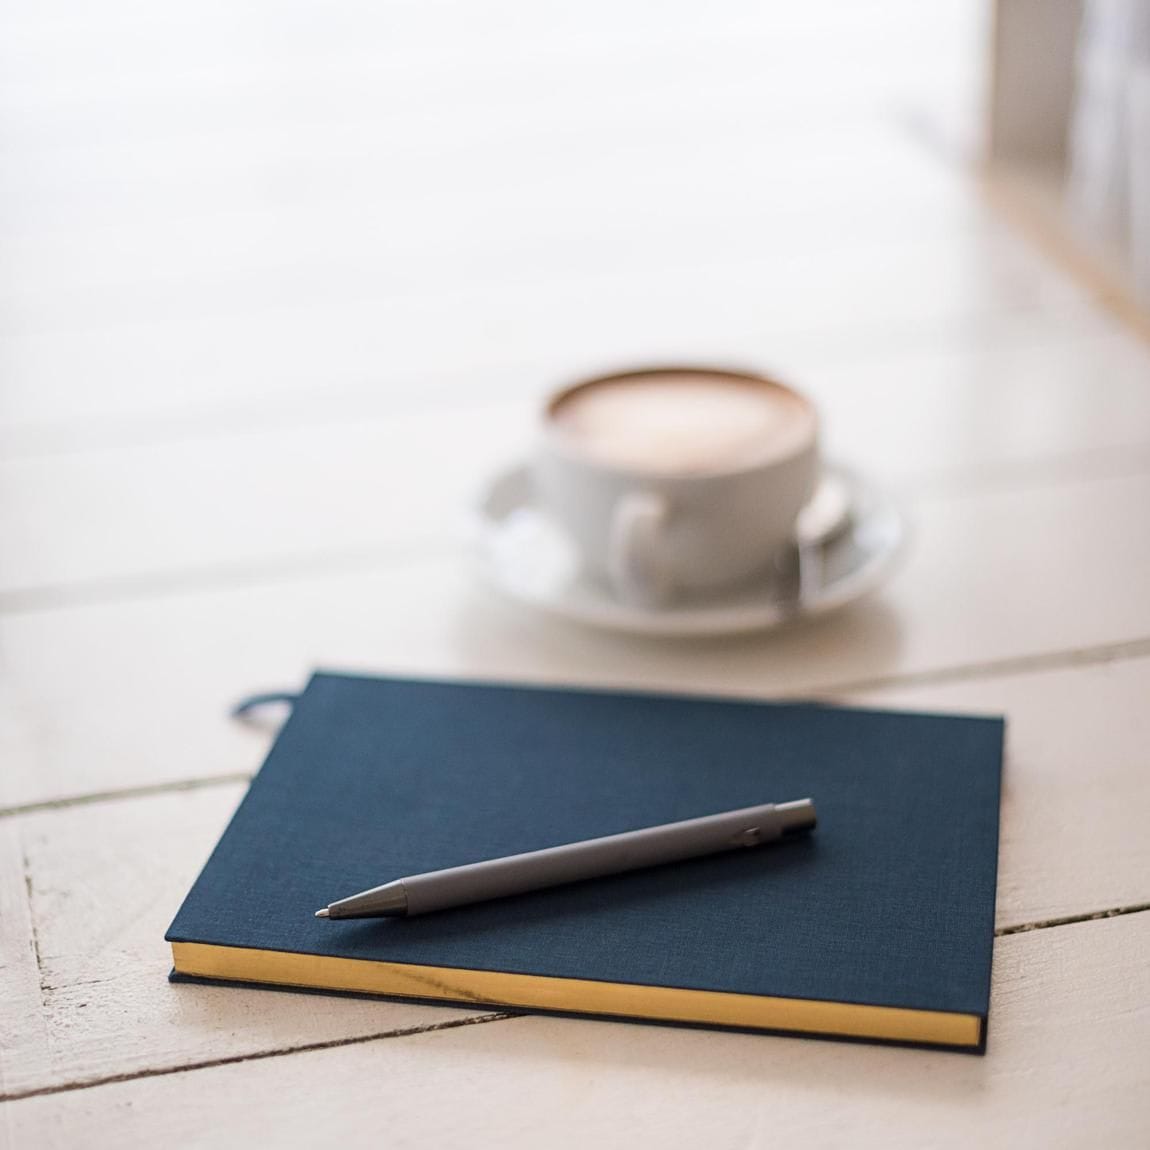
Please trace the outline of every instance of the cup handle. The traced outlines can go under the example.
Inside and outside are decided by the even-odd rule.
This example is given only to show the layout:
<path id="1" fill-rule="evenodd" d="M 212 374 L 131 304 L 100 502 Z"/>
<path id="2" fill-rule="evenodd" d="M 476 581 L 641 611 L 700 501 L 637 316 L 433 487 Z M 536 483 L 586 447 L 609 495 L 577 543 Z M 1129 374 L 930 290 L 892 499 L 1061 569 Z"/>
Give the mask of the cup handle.
<path id="1" fill-rule="evenodd" d="M 669 510 L 666 500 L 655 493 L 639 492 L 625 495 L 616 506 L 611 524 L 607 558 L 608 577 L 617 595 L 625 601 L 647 606 L 657 606 L 667 601 L 672 589 L 668 573 L 659 558 L 659 543 Z"/>

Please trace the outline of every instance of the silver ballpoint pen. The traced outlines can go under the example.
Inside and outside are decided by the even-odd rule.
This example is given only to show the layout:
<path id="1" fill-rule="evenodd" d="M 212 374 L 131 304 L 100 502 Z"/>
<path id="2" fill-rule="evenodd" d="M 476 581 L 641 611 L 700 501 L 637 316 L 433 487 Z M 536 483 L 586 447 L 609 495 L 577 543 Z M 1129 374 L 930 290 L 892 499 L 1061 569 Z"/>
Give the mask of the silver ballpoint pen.
<path id="1" fill-rule="evenodd" d="M 408 917 L 565 884 L 737 849 L 754 847 L 815 828 L 817 815 L 811 798 L 756 806 L 401 878 L 332 903 L 314 913 L 320 918 Z"/>

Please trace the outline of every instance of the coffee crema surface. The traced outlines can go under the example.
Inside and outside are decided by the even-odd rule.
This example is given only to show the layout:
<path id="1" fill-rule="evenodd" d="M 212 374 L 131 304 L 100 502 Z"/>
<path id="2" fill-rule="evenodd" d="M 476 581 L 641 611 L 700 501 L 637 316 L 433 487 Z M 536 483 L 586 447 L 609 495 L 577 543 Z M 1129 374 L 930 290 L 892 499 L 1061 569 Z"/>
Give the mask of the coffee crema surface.
<path id="1" fill-rule="evenodd" d="M 812 407 L 788 390 L 764 380 L 700 372 L 668 371 L 602 380 L 577 388 L 561 397 L 551 410 L 551 421 L 573 447 L 597 462 L 629 469 L 662 473 L 696 474 L 736 469 L 783 456 L 804 446 L 813 435 L 815 418 Z"/>

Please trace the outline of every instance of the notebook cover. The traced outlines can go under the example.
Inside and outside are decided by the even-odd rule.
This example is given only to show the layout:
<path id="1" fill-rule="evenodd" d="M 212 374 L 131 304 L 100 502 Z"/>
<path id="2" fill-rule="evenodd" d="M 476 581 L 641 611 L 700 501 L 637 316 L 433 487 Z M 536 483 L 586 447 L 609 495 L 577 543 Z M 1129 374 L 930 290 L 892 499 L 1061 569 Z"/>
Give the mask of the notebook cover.
<path id="1" fill-rule="evenodd" d="M 668 695 L 359 677 L 315 674 L 166 935 L 185 974 L 349 988 L 374 984 L 329 978 L 327 959 L 365 960 L 339 969 L 421 971 L 430 994 L 404 989 L 409 996 L 599 1013 L 920 1042 L 920 1032 L 837 1024 L 825 1009 L 810 1026 L 810 1003 L 877 1008 L 977 1019 L 976 1038 L 927 1042 L 980 1052 L 985 1046 L 994 921 L 1003 722 L 1000 718 L 930 715 Z M 820 823 L 809 837 L 404 920 L 317 921 L 316 907 L 392 878 L 751 805 L 812 796 Z M 291 957 L 303 974 L 256 976 L 253 951 Z M 477 989 L 452 994 L 452 979 L 428 979 L 428 969 L 468 973 Z M 512 984 L 483 972 L 524 977 L 532 993 L 518 998 L 485 988 Z M 752 1002 L 783 1004 L 783 1013 L 738 1012 Z M 663 996 L 647 1011 L 644 988 L 656 988 Z M 213 954 L 213 964 L 197 966 L 190 953 Z"/>

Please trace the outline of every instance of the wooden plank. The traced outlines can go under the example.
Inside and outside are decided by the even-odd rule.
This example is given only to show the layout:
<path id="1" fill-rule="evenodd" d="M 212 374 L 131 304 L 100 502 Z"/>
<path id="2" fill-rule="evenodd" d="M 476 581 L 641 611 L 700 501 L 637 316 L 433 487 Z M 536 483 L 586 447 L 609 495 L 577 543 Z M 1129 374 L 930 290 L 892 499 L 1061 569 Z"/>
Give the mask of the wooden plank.
<path id="1" fill-rule="evenodd" d="M 772 231 L 762 230 L 757 253 L 701 260 L 675 256 L 679 245 L 615 245 L 596 262 L 592 243 L 565 268 L 551 259 L 554 240 L 538 244 L 502 275 L 486 270 L 490 261 L 505 266 L 513 257 L 503 253 L 472 263 L 454 251 L 424 254 L 418 269 L 380 255 L 380 265 L 357 249 L 351 266 L 289 268 L 271 267 L 256 277 L 175 284 L 170 290 L 143 283 L 117 291 L 81 293 L 74 309 L 63 296 L 49 295 L 41 309 L 31 297 L 5 310 L 12 317 L 0 348 L 8 368 L 4 420 L 26 428 L 46 419 L 98 420 L 241 406 L 258 419 L 260 404 L 349 389 L 412 392 L 445 376 L 482 381 L 504 369 L 538 365 L 537 386 L 594 367 L 658 360 L 768 360 L 835 347 L 841 356 L 883 344 L 991 339 L 1005 310 L 1046 309 L 1065 323 L 1093 323 L 1082 294 L 1009 239 L 978 243 L 963 235 L 907 244 L 860 238 L 837 249 L 832 267 L 823 258 L 772 253 Z M 456 393 L 461 398 L 482 396 L 465 383 Z M 700 306 L 700 300 L 720 300 L 723 306 Z"/>
<path id="2" fill-rule="evenodd" d="M 1150 349 L 1124 330 L 1108 325 L 1093 326 L 1079 338 L 1053 338 L 1019 323 L 1015 338 L 1002 341 L 973 341 L 961 350 L 907 349 L 839 362 L 780 363 L 781 375 L 795 380 L 821 407 L 829 456 L 857 461 L 864 470 L 896 482 L 911 481 L 916 488 L 935 479 L 953 486 L 1027 475 L 1074 472 L 1073 457 L 1114 458 L 1130 447 L 1150 444 Z"/>
<path id="3" fill-rule="evenodd" d="M 122 234 L 128 254 L 124 270 L 91 268 L 110 287 L 131 286 L 134 270 L 151 266 L 163 285 L 174 287 L 185 246 L 172 233 L 186 224 L 193 238 L 218 222 L 219 232 L 188 268 L 189 290 L 205 276 L 235 295 L 256 268 L 268 277 L 277 267 L 297 293 L 309 260 L 332 277 L 311 285 L 316 306 L 335 292 L 402 285 L 404 272 L 428 284 L 457 239 L 461 249 L 450 269 L 473 282 L 486 276 L 503 283 L 528 257 L 532 274 L 548 278 L 550 245 L 585 269 L 594 261 L 570 250 L 579 237 L 612 262 L 625 261 L 630 275 L 644 272 L 639 253 L 675 268 L 697 251 L 712 262 L 739 220 L 746 220 L 746 249 L 793 257 L 799 236 L 787 236 L 797 222 L 818 254 L 818 223 L 832 209 L 845 217 L 825 238 L 848 249 L 867 242 L 866 220 L 881 224 L 892 247 L 944 241 L 957 221 L 969 219 L 977 197 L 920 149 L 883 125 L 863 122 L 799 135 L 773 132 L 771 150 L 747 145 L 756 126 L 742 118 L 639 116 L 636 122 L 554 122 L 545 106 L 522 127 L 482 107 L 449 110 L 441 122 L 400 112 L 392 102 L 392 123 L 292 120 L 186 139 L 159 136 L 146 147 L 87 143 L 82 151 L 37 151 L 25 158 L 10 198 L 22 209 L 5 231 L 15 240 L 13 268 L 0 279 L 10 291 L 31 290 L 39 311 L 4 315 L 6 332 L 31 318 L 60 327 L 84 323 L 83 303 L 64 275 L 63 297 L 53 311 L 41 272 L 29 266 L 25 247 L 42 247 L 46 265 L 84 268 L 87 253 Z M 140 263 L 139 239 L 154 234 L 178 262 L 167 269 Z M 252 312 L 283 299 L 283 291 L 240 298 L 243 308 Z M 682 178 L 682 156 L 686 147 L 710 179 Z M 651 244 L 652 230 L 679 222 L 679 231 L 666 248 Z M 382 240 L 399 259 L 397 267 L 372 261 Z M 986 235 L 1003 233 L 992 216 L 979 210 L 976 216 Z M 925 212 L 940 224 L 929 237 L 912 225 Z M 362 231 L 365 258 L 356 262 L 353 231 Z M 160 309 L 138 293 L 145 315 L 154 322 Z M 76 247 L 52 259 L 53 245 L 70 239 Z M 93 295 L 87 304 L 104 316 L 108 303 Z M 427 262 L 416 259 L 420 239 L 427 242 Z M 902 245 L 894 215 L 906 216 Z M 477 252 L 497 257 L 486 263 L 470 258 Z M 67 195 L 80 182 L 87 195 Z M 597 105 L 603 121 L 613 109 Z M 420 164 L 403 163 L 420 151 Z"/>
<path id="4" fill-rule="evenodd" d="M 0 821 L 0 1097 L 17 1090 L 27 1077 L 29 1067 L 43 1068 L 48 1056 L 48 1034 L 38 960 L 38 943 L 31 913 L 29 883 L 20 823 L 14 820 Z"/>
<path id="5" fill-rule="evenodd" d="M 33 230 L 23 224 L 4 233 L 5 264 L 0 269 L 0 302 L 17 308 L 72 313 L 84 302 L 106 313 L 127 303 L 148 305 L 148 293 L 182 290 L 194 300 L 215 291 L 275 287 L 280 280 L 338 282 L 340 291 L 362 287 L 375 264 L 375 287 L 435 281 L 448 257 L 455 257 L 455 273 L 502 282 L 532 274 L 567 275 L 624 262 L 631 266 L 730 263 L 757 258 L 784 272 L 811 255 L 815 236 L 833 250 L 937 244 L 941 240 L 1013 244 L 1012 236 L 975 194 L 941 189 L 916 175 L 931 191 L 894 199 L 869 184 L 844 195 L 831 216 L 792 192 L 774 188 L 772 203 L 737 202 L 716 219 L 701 217 L 698 204 L 682 194 L 669 195 L 623 226 L 618 216 L 606 211 L 567 222 L 540 208 L 516 219 L 514 231 L 477 229 L 470 214 L 432 214 L 424 202 L 403 203 L 406 226 L 398 230 L 391 215 L 355 211 L 333 217 L 313 205 L 268 204 L 262 212 L 237 208 L 181 218 L 125 218 L 115 225 Z M 887 135 L 878 144 L 905 156 L 908 146 Z M 934 161 L 911 155 L 920 168 Z"/>
<path id="6" fill-rule="evenodd" d="M 123 201 L 124 191 L 161 172 L 178 184 L 195 169 L 201 180 L 241 187 L 252 178 L 216 157 L 188 155 L 188 143 L 177 140 L 139 154 L 140 173 L 123 170 L 136 153 L 118 154 L 105 145 L 80 156 L 20 165 L 31 209 L 3 232 L 7 256 L 0 280 L 4 332 L 67 330 L 125 314 L 149 322 L 170 318 L 173 305 L 200 312 L 254 311 L 307 296 L 318 309 L 333 297 L 383 297 L 428 287 L 451 296 L 461 287 L 512 287 L 525 278 L 542 284 L 607 272 L 642 281 L 650 271 L 757 263 L 774 279 L 791 280 L 812 261 L 846 268 L 867 257 L 874 282 L 890 281 L 886 262 L 918 255 L 936 268 L 932 292 L 955 258 L 1001 249 L 969 270 L 994 288 L 1006 268 L 1056 278 L 968 189 L 941 182 L 935 160 L 881 125 L 778 138 L 770 154 L 746 147 L 746 127 L 688 119 L 620 126 L 585 124 L 561 143 L 571 168 L 548 162 L 558 129 L 544 111 L 529 131 L 509 130 L 484 111 L 480 139 L 487 163 L 518 190 L 510 197 L 479 173 L 468 208 L 451 215 L 459 179 L 475 166 L 477 141 L 465 135 L 442 143 L 418 168 L 394 170 L 393 160 L 417 150 L 430 125 L 418 119 L 398 120 L 399 133 L 383 124 L 293 125 L 280 141 L 309 175 L 353 180 L 320 199 L 314 186 L 285 173 L 287 199 L 259 206 L 241 198 L 210 211 L 133 215 Z M 89 193 L 82 206 L 89 214 L 107 180 L 109 219 L 55 218 L 49 230 L 26 218 L 82 179 Z M 714 186 L 674 178 L 675 149 L 686 145 L 735 187 L 716 214 Z M 600 184 L 602 168 L 625 148 L 635 176 L 606 196 Z M 848 185 L 833 179 L 853 161 L 870 172 Z M 238 135 L 225 144 L 249 161 L 249 141 Z M 302 203 L 290 197 L 293 185 L 307 190 Z M 330 208 L 336 193 L 344 211 L 333 218 Z"/>
<path id="7" fill-rule="evenodd" d="M 1150 808 L 1150 775 L 1141 766 L 1150 737 L 1150 657 L 979 679 L 942 685 L 915 685 L 844 694 L 841 701 L 854 705 L 945 712 L 996 713 L 1007 717 L 1007 752 L 1003 779 L 997 923 L 1002 928 L 1059 919 L 1103 909 L 1150 903 L 1150 837 L 1144 831 L 1144 812 Z"/>
<path id="8" fill-rule="evenodd" d="M 164 977 L 170 959 L 162 934 L 238 799 L 243 787 L 230 782 L 216 787 L 45 811 L 0 819 L 0 829 L 23 844 L 32 903 L 29 922 L 20 866 L 21 914 L 9 923 L 5 946 L 14 959 L 27 959 L 30 937 L 37 938 L 39 965 L 9 985 L 9 1015 L 34 1028 L 43 1016 L 49 1039 L 10 1059 L 5 1071 L 8 1091 L 17 1093 L 126 1073 L 191 1065 L 451 1020 L 457 1013 L 339 999 L 322 1003 L 289 995 L 167 987 Z M 1150 902 L 1150 842 L 1143 832 L 1150 780 L 1139 768 L 1150 729 L 1145 702 L 1150 686 L 1150 657 L 1107 666 L 1092 666 L 941 686 L 891 689 L 848 697 L 855 704 L 916 709 L 1007 713 L 1009 740 L 1003 799 L 997 925 L 1004 928 Z M 1096 726 L 1113 733 L 1104 746 L 1097 745 Z M 1084 712 L 1095 717 L 1090 728 L 1079 721 Z"/>
<path id="9" fill-rule="evenodd" d="M 384 93 L 413 88 L 413 110 L 421 109 L 446 79 L 457 79 L 446 93 L 453 103 L 516 94 L 520 104 L 582 102 L 584 107 L 620 94 L 641 100 L 647 86 L 634 84 L 636 75 L 698 105 L 722 102 L 723 79 L 774 94 L 801 91 L 817 115 L 828 101 L 840 106 L 892 91 L 913 67 L 938 69 L 937 56 L 928 65 L 909 59 L 899 35 L 944 22 L 916 20 L 916 5 L 888 3 L 886 20 L 852 18 L 854 13 L 834 5 L 804 5 L 801 14 L 773 6 L 728 5 L 704 21 L 688 10 L 638 3 L 619 15 L 605 5 L 585 5 L 577 19 L 540 20 L 520 5 L 495 5 L 481 21 L 463 5 L 438 4 L 424 13 L 413 5 L 389 3 L 355 11 L 354 19 L 331 21 L 311 5 L 298 5 L 269 38 L 261 27 L 242 27 L 219 14 L 176 3 L 167 21 L 158 21 L 129 4 L 109 4 L 98 21 L 81 5 L 45 5 L 50 15 L 31 19 L 15 9 L 5 15 L 6 110 L 32 120 L 39 132 L 52 125 L 51 113 L 80 116 L 89 100 L 97 105 L 109 136 L 154 124 L 155 115 L 179 113 L 226 124 L 224 95 L 239 110 L 254 104 L 270 120 L 280 108 L 259 102 L 257 96 L 299 83 L 308 97 L 294 110 L 306 116 L 333 103 L 347 116 L 379 114 L 346 101 L 344 86 Z M 808 64 L 813 46 L 839 83 L 830 84 Z M 595 64 L 595 84 L 570 84 Z M 522 100 L 523 83 L 530 78 L 534 101 Z M 875 67 L 880 52 L 894 68 Z M 146 95 L 157 108 L 139 106 Z M 698 100 L 700 84 L 711 99 Z"/>
<path id="10" fill-rule="evenodd" d="M 700 24 L 660 8 L 636 6 L 635 19 L 620 19 L 605 9 L 583 8 L 577 21 L 534 24 L 520 11 L 476 22 L 471 13 L 436 4 L 433 20 L 405 6 L 384 5 L 379 12 L 357 12 L 354 26 L 319 17 L 305 5 L 281 22 L 273 36 L 208 17 L 192 19 L 177 5 L 169 22 L 158 26 L 137 12 L 110 13 L 92 22 L 83 11 L 33 24 L 6 17 L 3 104 L 9 139 L 36 154 L 49 149 L 91 152 L 87 168 L 105 174 L 119 165 L 132 174 L 140 156 L 154 157 L 165 175 L 174 155 L 211 182 L 214 138 L 240 138 L 230 157 L 237 168 L 232 199 L 254 191 L 266 200 L 291 196 L 322 174 L 306 168 L 310 148 L 289 145 L 316 127 L 325 130 L 320 155 L 345 140 L 348 128 L 369 126 L 376 136 L 346 150 L 368 157 L 404 125 L 418 135 L 415 168 L 438 158 L 444 142 L 492 135 L 492 129 L 535 119 L 561 131 L 576 122 L 603 136 L 640 116 L 669 127 L 707 118 L 721 131 L 749 124 L 770 129 L 770 142 L 818 129 L 825 121 L 858 121 L 863 110 L 873 117 L 916 72 L 937 74 L 941 45 L 932 45 L 930 68 L 905 44 L 917 10 L 904 4 L 897 20 L 849 23 L 841 10 L 819 28 L 801 27 L 781 11 L 767 22 L 737 8 Z M 297 178 L 285 178 L 272 195 L 247 171 L 274 157 Z M 903 180 L 890 179 L 888 195 L 903 195 Z M 811 45 L 817 45 L 820 68 L 810 67 Z"/>
<path id="11" fill-rule="evenodd" d="M 976 194 L 886 115 L 889 98 L 909 79 L 939 73 L 941 21 L 902 3 L 897 20 L 857 20 L 842 11 L 761 14 L 737 6 L 706 20 L 649 6 L 621 15 L 594 6 L 572 21 L 540 22 L 513 8 L 487 20 L 437 4 L 433 17 L 403 4 L 357 13 L 353 22 L 331 21 L 305 5 L 278 22 L 275 35 L 178 5 L 162 24 L 126 4 L 95 20 L 64 5 L 37 19 L 8 12 L 0 42 L 2 142 L 12 161 L 0 261 L 7 418 L 18 422 L 184 413 L 188 406 L 373 382 L 384 372 L 409 380 L 542 357 L 559 372 L 610 359 L 715 351 L 742 357 L 760 333 L 773 350 L 797 322 L 807 341 L 864 340 L 888 323 L 903 337 L 983 321 L 997 302 L 1063 301 L 1069 294 L 979 208 Z M 934 38 L 929 62 L 906 46 L 923 29 Z M 904 283 L 886 307 L 876 285 Z"/>
<path id="12" fill-rule="evenodd" d="M 453 535 L 459 512 L 488 473 L 529 450 L 534 430 L 535 402 L 520 401 L 386 414 L 328 424 L 244 429 L 216 436 L 43 457 L 12 458 L 0 463 L 0 530 L 10 542 L 0 562 L 0 589 L 7 592 L 135 576 L 193 572 L 440 542 Z M 1067 454 L 1083 457 L 1086 465 L 1104 464 L 1114 450 L 1150 447 L 1150 353 L 1125 336 L 1111 335 L 1073 347 L 984 350 L 956 359 L 923 355 L 810 371 L 811 390 L 827 416 L 828 452 L 895 480 L 941 476 L 959 480 L 1046 466 Z"/>
<path id="13" fill-rule="evenodd" d="M 870 114 L 841 124 L 779 128 L 778 102 L 746 86 L 764 82 L 794 101 L 792 80 L 809 68 L 767 66 L 770 52 L 791 60 L 786 33 L 753 40 L 740 16 L 736 30 L 677 40 L 663 13 L 657 41 L 634 25 L 639 52 L 623 70 L 599 66 L 592 91 L 582 81 L 581 50 L 608 65 L 623 32 L 612 16 L 609 40 L 541 32 L 549 47 L 540 55 L 518 36 L 492 38 L 522 66 L 543 71 L 538 100 L 522 100 L 523 84 L 473 48 L 477 29 L 455 42 L 438 21 L 420 56 L 401 47 L 409 18 L 388 13 L 389 35 L 362 56 L 346 42 L 318 52 L 314 27 L 284 72 L 317 75 L 300 104 L 281 116 L 283 74 L 253 74 L 246 53 L 227 60 L 241 71 L 215 90 L 202 53 L 191 55 L 198 110 L 216 90 L 218 119 L 179 133 L 179 66 L 155 67 L 169 53 L 193 52 L 200 24 L 187 40 L 132 19 L 126 57 L 141 52 L 143 96 L 119 55 L 110 70 L 85 36 L 75 70 L 59 63 L 70 26 L 51 24 L 11 64 L 51 90 L 65 74 L 59 141 L 31 98 L 12 109 L 25 141 L 0 287 L 6 287 L 6 417 L 15 421 L 182 411 L 189 404 L 369 382 L 384 372 L 410 379 L 540 357 L 560 372 L 614 359 L 714 352 L 737 358 L 800 336 L 811 342 L 867 338 L 892 324 L 904 338 L 943 321 L 960 328 L 999 305 L 1078 298 L 980 209 L 970 191 L 921 147 Z M 451 83 L 437 120 L 412 82 L 430 77 Z M 860 30 L 848 31 L 834 20 L 836 53 L 858 65 Z M 700 68 L 729 81 L 697 100 Z M 580 71 L 578 83 L 556 83 L 556 67 Z M 90 73 L 94 89 L 77 102 L 78 76 Z M 705 179 L 683 177 L 686 150 Z M 49 47 L 56 70 L 32 64 Z M 428 64 L 447 45 L 442 74 Z M 116 124 L 125 121 L 127 140 L 117 145 Z M 748 146 L 768 131 L 771 147 Z M 90 33 L 109 35 L 112 19 Z M 731 66 L 746 54 L 755 67 Z"/>
<path id="14" fill-rule="evenodd" d="M 377 43 L 327 41 L 320 29 L 275 41 L 292 64 L 255 73 L 245 52 L 214 61 L 230 78 L 223 84 L 194 47 L 210 22 L 181 38 L 131 16 L 126 47 L 111 18 L 74 42 L 82 16 L 28 26 L 25 50 L 13 52 L 15 148 L 24 144 L 0 291 L 6 290 L 5 419 L 27 430 L 61 418 L 89 424 L 239 403 L 245 421 L 300 391 L 383 387 L 390 396 L 469 373 L 500 375 L 510 356 L 540 365 L 540 377 L 643 356 L 780 357 L 794 344 L 856 346 L 888 331 L 898 340 L 980 330 L 1001 307 L 1069 305 L 1080 297 L 994 223 L 936 158 L 875 117 L 779 130 L 778 96 L 811 70 L 793 62 L 792 40 L 810 41 L 807 20 L 771 20 L 768 37 L 749 14 L 702 28 L 659 14 L 660 37 L 651 40 L 646 21 L 621 27 L 610 17 L 610 38 L 542 28 L 491 37 L 493 48 L 511 53 L 510 70 L 474 49 L 478 28 L 459 40 L 411 15 L 387 12 L 388 36 Z M 873 28 L 848 28 L 838 15 L 818 31 L 822 51 L 858 67 L 860 38 L 873 37 L 903 67 L 913 58 Z M 220 130 L 173 131 L 187 81 L 196 82 L 196 109 L 217 92 Z M 305 101 L 281 118 L 283 74 L 314 76 Z M 438 118 L 427 116 L 419 79 L 450 81 Z M 58 99 L 63 139 L 36 116 L 66 74 Z M 539 100 L 523 101 L 516 66 L 542 70 Z M 737 84 L 696 99 L 701 68 Z M 122 50 L 111 68 L 90 41 L 109 34 Z M 636 38 L 626 70 L 609 67 L 625 35 Z M 863 71 L 885 90 L 892 80 L 869 57 Z M 422 55 L 401 47 L 414 26 L 423 27 Z M 687 150 L 706 179 L 683 178 L 682 157 Z M 585 63 L 597 64 L 594 89 L 581 82 Z M 563 66 L 579 72 L 579 83 L 556 83 Z M 70 42 L 79 56 L 72 69 L 59 62 Z M 807 79 L 805 103 L 827 85 Z M 126 118 L 127 140 L 117 145 L 116 124 Z M 771 147 L 748 146 L 769 128 Z M 34 65 L 50 49 L 56 69 Z M 77 101 L 78 76 L 94 87 Z M 131 113 L 151 118 L 151 137 Z"/>
<path id="15" fill-rule="evenodd" d="M 1004 785 L 1003 873 L 998 922 L 1003 928 L 1150 900 L 1150 842 L 1142 832 L 1143 813 L 1150 799 L 1150 778 L 1138 768 L 1150 733 L 1150 717 L 1144 704 L 1150 690 L 1150 657 L 1119 662 L 999 676 L 948 684 L 907 685 L 835 696 L 849 704 L 924 710 L 1006 714 L 1008 721 L 1008 759 Z M 667 663 L 663 675 L 641 674 L 634 685 L 758 696 L 763 690 L 748 673 L 723 679 L 683 663 Z M 221 717 L 221 733 L 234 733 L 246 756 L 235 755 L 236 762 L 253 770 L 271 731 L 231 730 Z M 169 743 L 199 745 L 208 739 L 192 721 Z M 158 759 L 162 757 L 154 732 L 140 738 Z M 73 836 L 60 840 L 56 849 L 67 854 L 74 837 L 85 837 L 78 828 Z M 1112 733 L 1107 744 L 1098 746 L 1095 733 L 1100 728 Z M 102 804 L 91 817 L 101 826 L 107 810 Z M 594 677 L 571 675 L 572 681 L 602 682 Z M 78 807 L 74 816 L 81 828 L 85 818 Z M 1083 713 L 1094 717 L 1090 725 L 1081 724 Z M 775 682 L 773 695 L 787 688 Z M 166 777 L 157 770 L 152 780 Z"/>
<path id="16" fill-rule="evenodd" d="M 330 427 L 284 429 L 223 437 L 208 444 L 195 440 L 46 460 L 22 459 L 0 467 L 6 492 L 0 522 L 12 528 L 12 542 L 0 564 L 0 585 L 9 589 L 195 567 L 211 569 L 221 564 L 280 563 L 293 555 L 322 556 L 324 552 L 375 552 L 438 544 L 451 539 L 461 510 L 482 475 L 522 452 L 529 418 L 527 410 L 478 409 L 445 416 L 429 413 Z M 432 459 L 451 460 L 450 466 L 428 467 Z"/>
<path id="17" fill-rule="evenodd" d="M 259 1141 L 374 1143 L 383 1131 L 401 1143 L 444 1146 L 496 1143 L 502 1146 L 631 1146 L 637 1135 L 665 1146 L 736 1148 L 799 1141 L 805 1146 L 839 1146 L 845 1129 L 859 1145 L 967 1147 L 973 1143 L 1048 1146 L 1143 1145 L 1149 1137 L 1150 1039 L 1150 913 L 1007 937 L 997 947 L 990 1047 L 985 1059 L 920 1051 L 615 1024 L 530 1018 L 140 1080 L 9 1103 L 5 1115 L 14 1140 L 36 1146 L 179 1144 L 205 1140 L 239 1146 Z"/>
<path id="18" fill-rule="evenodd" d="M 255 371 L 250 353 L 241 351 L 208 375 L 207 363 L 167 362 L 161 379 L 146 387 L 142 379 L 151 349 L 165 356 L 162 335 L 116 326 L 104 329 L 104 342 L 93 333 L 70 333 L 11 348 L 12 373 L 0 403 L 0 451 L 5 457 L 79 451 L 176 439 L 399 416 L 418 408 L 536 400 L 554 386 L 619 365 L 601 350 L 564 344 L 512 361 L 509 347 L 477 349 L 465 364 L 454 345 L 434 347 L 418 361 L 370 355 L 370 366 L 333 363 L 326 377 L 298 346 L 301 358 Z M 712 337 L 699 325 L 647 347 L 623 348 L 636 364 L 658 353 L 681 361 L 756 364 L 837 405 L 826 410 L 832 416 L 871 386 L 883 387 L 888 375 L 907 379 L 911 396 L 933 392 L 929 380 L 940 376 L 992 382 L 1071 378 L 1074 366 L 1093 378 L 1114 379 L 1120 391 L 1146 352 L 1098 313 L 1039 309 L 990 314 L 970 320 L 838 331 L 834 339 L 802 334 L 744 332 Z M 101 389 L 81 389 L 75 373 L 79 360 L 91 354 L 90 367 L 103 373 Z M 235 323 L 222 337 L 242 341 L 258 338 L 247 326 Z M 377 332 L 361 331 L 359 341 L 380 338 Z M 1016 370 L 1004 372 L 999 365 L 1012 358 Z M 198 344 L 188 351 L 193 360 L 203 353 Z M 263 357 L 281 355 L 276 342 Z M 1084 409 L 1106 413 L 1106 404 Z M 125 370 L 110 370 L 121 359 Z"/>
<path id="19" fill-rule="evenodd" d="M 462 553 L 370 569 L 98 604 L 10 615 L 0 621 L 6 667 L 0 701 L 0 797 L 3 806 L 253 769 L 265 738 L 226 719 L 228 707 L 247 692 L 298 685 L 315 664 L 404 673 L 739 692 L 755 695 L 818 693 L 846 683 L 915 676 L 1004 660 L 1053 655 L 1150 636 L 1150 605 L 1144 592 L 1150 567 L 1150 539 L 1133 528 L 1150 499 L 1150 475 L 933 499 L 920 505 L 912 547 L 882 594 L 825 620 L 776 634 L 735 640 L 672 643 L 626 639 L 549 620 L 483 592 Z"/>
<path id="20" fill-rule="evenodd" d="M 0 822 L 0 833 L 23 838 L 35 926 L 29 925 L 26 896 L 20 914 L 3 923 L 4 971 L 16 977 L 4 979 L 4 1092 L 20 1093 L 48 1086 L 197 1063 L 453 1021 L 484 1012 L 340 998 L 320 1000 L 306 996 L 170 986 L 166 980 L 172 957 L 163 934 L 245 788 L 233 784 L 206 790 L 44 814 Z M 29 973 L 26 961 L 34 928 L 40 968 Z M 15 1046 L 8 1040 L 7 1019 L 17 1026 Z M 14 872 L 23 888 L 23 867 Z"/>

